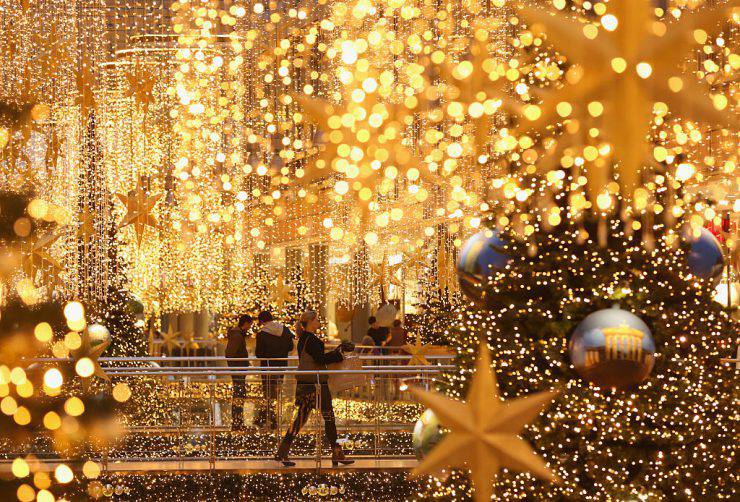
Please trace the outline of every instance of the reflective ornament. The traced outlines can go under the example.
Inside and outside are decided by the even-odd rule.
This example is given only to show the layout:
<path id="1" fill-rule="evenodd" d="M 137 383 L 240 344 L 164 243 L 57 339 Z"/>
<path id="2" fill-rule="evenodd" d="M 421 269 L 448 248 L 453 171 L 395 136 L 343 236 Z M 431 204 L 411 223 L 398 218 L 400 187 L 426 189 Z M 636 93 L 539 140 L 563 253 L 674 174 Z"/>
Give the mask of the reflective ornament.
<path id="1" fill-rule="evenodd" d="M 711 281 L 716 286 L 721 279 L 722 273 L 724 266 L 724 260 L 721 245 L 717 239 L 709 230 L 702 228 L 699 238 L 690 238 L 690 251 L 687 259 L 689 270 L 692 275 Z"/>
<path id="2" fill-rule="evenodd" d="M 438 419 L 431 409 L 427 409 L 421 415 L 415 424 L 412 435 L 412 443 L 415 453 L 419 459 L 427 455 L 436 444 L 441 440 L 442 436 Z"/>
<path id="3" fill-rule="evenodd" d="M 126 303 L 127 308 L 132 314 L 136 316 L 143 315 L 145 311 L 143 304 L 138 298 L 131 296 Z"/>
<path id="4" fill-rule="evenodd" d="M 385 304 L 378 308 L 375 314 L 378 324 L 383 327 L 390 327 L 396 318 L 398 311 L 393 304 Z"/>
<path id="5" fill-rule="evenodd" d="M 101 324 L 91 324 L 85 329 L 87 329 L 90 341 L 90 347 L 93 348 L 107 341 L 110 341 L 111 337 L 109 330 Z"/>
<path id="6" fill-rule="evenodd" d="M 318 487 L 317 492 L 319 496 L 325 497 L 329 495 L 330 491 L 329 487 L 325 484 L 320 484 Z"/>
<path id="7" fill-rule="evenodd" d="M 491 305 L 492 298 L 489 287 L 490 282 L 497 272 L 503 272 L 512 259 L 504 251 L 505 242 L 501 239 L 497 230 L 486 229 L 479 232 L 466 241 L 462 248 L 458 259 L 457 268 L 458 279 L 462 292 L 477 305 L 481 307 L 487 307 Z"/>
<path id="8" fill-rule="evenodd" d="M 577 327 L 571 337 L 569 344 L 570 359 L 581 377 L 599 387 L 608 388 L 624 389 L 641 383 L 649 376 L 654 364 L 655 344 L 649 329 L 643 321 L 632 313 L 622 310 L 616 304 L 613 308 L 601 310 L 588 315 Z"/>

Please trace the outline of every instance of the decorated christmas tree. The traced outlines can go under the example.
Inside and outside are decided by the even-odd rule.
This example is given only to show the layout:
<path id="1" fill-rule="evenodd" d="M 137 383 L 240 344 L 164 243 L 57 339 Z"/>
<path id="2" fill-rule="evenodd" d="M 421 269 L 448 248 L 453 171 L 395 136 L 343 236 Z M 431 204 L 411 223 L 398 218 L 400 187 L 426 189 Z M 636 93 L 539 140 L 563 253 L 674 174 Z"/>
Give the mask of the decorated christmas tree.
<path id="1" fill-rule="evenodd" d="M 637 497 L 642 500 L 710 498 L 714 500 L 731 497 L 737 476 L 733 457 L 734 371 L 718 359 L 733 352 L 738 326 L 711 296 L 715 279 L 698 277 L 696 246 L 662 226 L 653 250 L 645 247 L 640 232 L 627 233 L 621 220 L 570 219 L 555 232 L 541 231 L 526 241 L 512 231 L 483 230 L 464 245 L 459 264 L 460 284 L 477 303 L 448 330 L 450 343 L 458 348 L 461 369 L 443 388 L 457 398 L 465 395 L 480 340 L 491 348 L 502 396 L 509 399 L 552 388 L 561 390 L 559 397 L 523 434 L 562 480 L 562 484 L 543 483 L 526 474 L 502 471 L 495 494 L 501 499 L 623 500 Z M 470 488 L 464 476 L 453 475 L 443 486 L 442 492 Z M 606 244 L 600 245 L 594 237 L 602 225 L 608 225 Z"/>

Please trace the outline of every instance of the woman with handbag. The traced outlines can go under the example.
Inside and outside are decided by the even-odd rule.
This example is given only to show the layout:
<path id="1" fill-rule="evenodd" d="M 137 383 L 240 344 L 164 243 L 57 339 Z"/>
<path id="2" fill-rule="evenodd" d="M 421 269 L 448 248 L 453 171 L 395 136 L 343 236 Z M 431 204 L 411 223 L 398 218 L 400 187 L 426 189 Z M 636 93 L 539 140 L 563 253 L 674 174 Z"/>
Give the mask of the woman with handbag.
<path id="1" fill-rule="evenodd" d="M 287 431 L 274 458 L 286 466 L 294 466 L 295 462 L 289 461 L 288 456 L 291 444 L 307 420 L 311 411 L 316 407 L 317 391 L 317 386 L 320 394 L 320 406 L 325 425 L 325 432 L 326 438 L 332 449 L 332 466 L 340 464 L 347 465 L 355 462 L 346 459 L 340 445 L 337 442 L 337 433 L 332 403 L 332 396 L 329 387 L 327 374 L 297 374 L 296 401 L 297 411 L 293 422 Z M 320 326 L 318 315 L 315 311 L 306 311 L 302 315 L 297 326 L 298 340 L 297 348 L 299 357 L 298 370 L 314 371 L 319 370 L 326 370 L 328 364 L 343 361 L 343 352 L 354 351 L 354 345 L 350 342 L 343 342 L 334 350 L 326 352 L 324 342 L 315 334 Z"/>

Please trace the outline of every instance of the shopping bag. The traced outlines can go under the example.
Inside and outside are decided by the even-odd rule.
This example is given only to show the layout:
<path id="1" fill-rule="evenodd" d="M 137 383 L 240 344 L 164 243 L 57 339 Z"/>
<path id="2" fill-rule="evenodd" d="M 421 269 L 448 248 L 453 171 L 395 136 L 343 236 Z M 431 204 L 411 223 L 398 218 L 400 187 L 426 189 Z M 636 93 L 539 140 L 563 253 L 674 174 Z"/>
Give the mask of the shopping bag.
<path id="1" fill-rule="evenodd" d="M 367 381 L 367 374 L 351 373 L 343 374 L 330 374 L 328 381 L 328 385 L 332 394 L 335 395 L 339 392 L 365 385 Z M 332 370 L 362 370 L 362 360 L 358 357 L 345 355 L 343 361 L 327 365 L 327 369 Z"/>

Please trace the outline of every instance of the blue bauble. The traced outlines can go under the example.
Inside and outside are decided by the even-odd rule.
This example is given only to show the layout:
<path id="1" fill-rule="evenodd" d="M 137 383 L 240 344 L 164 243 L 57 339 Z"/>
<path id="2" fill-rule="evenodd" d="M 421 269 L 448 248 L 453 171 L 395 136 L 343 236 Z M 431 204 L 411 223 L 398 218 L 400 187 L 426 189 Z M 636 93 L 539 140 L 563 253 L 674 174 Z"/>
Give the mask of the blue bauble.
<path id="1" fill-rule="evenodd" d="M 713 281 L 715 286 L 721 279 L 724 266 L 724 259 L 720 243 L 716 238 L 709 230 L 702 228 L 699 238 L 690 238 L 690 252 L 687 259 L 689 270 L 692 275 L 705 279 Z"/>
<path id="2" fill-rule="evenodd" d="M 418 458 L 422 458 L 428 454 L 431 450 L 441 439 L 442 435 L 439 422 L 435 414 L 430 409 L 426 409 L 421 415 L 415 424 L 412 435 L 412 442 L 414 450 Z"/>
<path id="3" fill-rule="evenodd" d="M 654 364 L 655 344 L 648 326 L 638 317 L 616 306 L 610 309 L 600 310 L 589 315 L 578 325 L 571 337 L 569 344 L 570 359 L 581 377 L 599 387 L 608 388 L 625 389 L 641 383 L 649 376 Z"/>
<path id="4" fill-rule="evenodd" d="M 501 239 L 498 231 L 487 229 L 479 232 L 467 240 L 461 250 L 457 265 L 457 275 L 462 292 L 470 299 L 479 306 L 484 307 L 490 306 L 492 299 L 489 287 L 491 278 L 498 272 L 504 271 L 511 259 L 504 251 L 505 242 Z"/>

